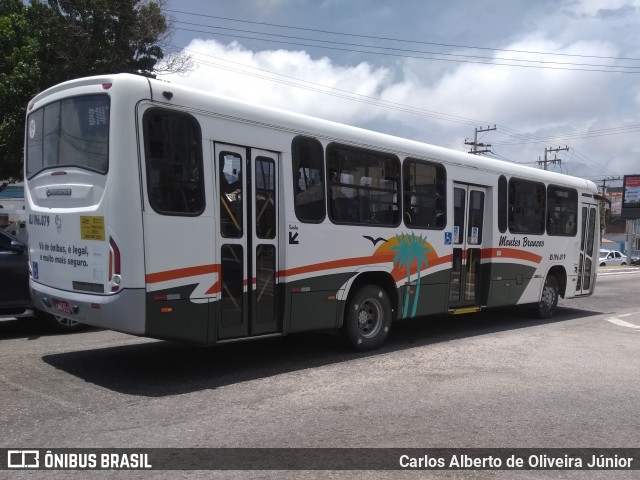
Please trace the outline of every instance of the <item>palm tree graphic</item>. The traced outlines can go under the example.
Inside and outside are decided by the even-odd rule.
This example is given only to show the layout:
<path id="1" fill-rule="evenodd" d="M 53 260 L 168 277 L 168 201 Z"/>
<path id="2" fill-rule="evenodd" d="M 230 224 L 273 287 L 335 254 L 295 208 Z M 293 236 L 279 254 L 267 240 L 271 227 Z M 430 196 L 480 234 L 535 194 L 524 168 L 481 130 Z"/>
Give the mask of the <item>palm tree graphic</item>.
<path id="1" fill-rule="evenodd" d="M 396 235 L 397 245 L 392 247 L 390 251 L 395 252 L 394 261 L 394 266 L 404 266 L 407 271 L 407 283 L 411 284 L 411 266 L 416 262 L 417 272 L 417 284 L 412 308 L 410 316 L 414 317 L 416 313 L 419 299 L 421 274 L 422 268 L 428 266 L 428 262 L 427 253 L 432 251 L 425 244 L 427 239 L 421 235 L 417 236 L 413 233 L 407 234 Z M 409 307 L 410 287 L 405 290 L 405 298 L 403 307 L 402 318 L 407 318 L 409 315 Z"/>
<path id="2" fill-rule="evenodd" d="M 409 246 L 409 241 L 405 239 L 405 234 L 401 234 L 400 236 L 396 235 L 397 244 L 391 248 L 391 251 L 395 253 L 393 264 L 398 267 L 405 266 L 407 273 L 407 284 L 410 284 L 410 266 L 412 262 L 411 253 Z M 409 288 L 407 288 L 405 292 L 405 297 L 402 315 L 402 319 L 407 317 L 409 301 Z"/>

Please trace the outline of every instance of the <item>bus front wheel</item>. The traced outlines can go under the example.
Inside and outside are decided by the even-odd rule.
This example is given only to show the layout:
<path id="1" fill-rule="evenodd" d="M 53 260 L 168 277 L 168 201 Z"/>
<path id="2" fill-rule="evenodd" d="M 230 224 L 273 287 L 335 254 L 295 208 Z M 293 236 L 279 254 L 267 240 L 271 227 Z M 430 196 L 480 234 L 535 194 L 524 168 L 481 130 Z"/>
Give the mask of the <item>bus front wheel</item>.
<path id="1" fill-rule="evenodd" d="M 371 350 L 380 347 L 387 338 L 391 324 L 392 311 L 389 297 L 383 289 L 374 285 L 367 285 L 355 292 L 348 303 L 343 326 L 343 334 L 354 349 L 361 351 Z"/>
<path id="2" fill-rule="evenodd" d="M 545 319 L 550 318 L 556 312 L 559 296 L 559 289 L 557 280 L 554 275 L 548 275 L 546 279 L 542 290 L 541 297 L 537 305 L 536 312 L 538 317 Z"/>

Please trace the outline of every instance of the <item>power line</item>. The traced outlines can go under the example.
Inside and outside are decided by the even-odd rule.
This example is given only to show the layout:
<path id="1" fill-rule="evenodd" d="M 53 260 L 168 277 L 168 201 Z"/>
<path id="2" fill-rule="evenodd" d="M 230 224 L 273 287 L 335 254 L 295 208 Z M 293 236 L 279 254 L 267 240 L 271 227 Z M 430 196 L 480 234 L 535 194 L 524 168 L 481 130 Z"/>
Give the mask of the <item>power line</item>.
<path id="1" fill-rule="evenodd" d="M 201 60 L 196 60 L 197 63 L 265 80 L 333 96 L 393 110 L 462 124 L 473 125 L 480 123 L 487 123 L 476 120 L 415 107 L 400 103 L 388 101 L 373 97 L 304 80 L 291 76 L 254 67 L 238 62 L 198 52 L 182 49 L 188 52 L 241 66 L 242 69 L 227 66 Z M 573 148 L 572 152 L 578 158 L 580 162 L 596 171 L 603 171 L 595 162 Z M 501 130 L 515 132 L 509 135 L 530 138 L 532 143 L 541 143 L 543 140 L 529 134 L 523 133 L 505 126 L 500 126 Z M 516 162 L 491 151 L 491 156 L 515 163 L 525 164 L 534 162 Z M 261 73 L 249 72 L 245 69 L 254 70 Z M 273 77 L 284 77 L 285 81 Z M 172 45 L 177 50 L 181 50 L 178 46 Z"/>
<path id="2" fill-rule="evenodd" d="M 597 162 L 589 157 L 585 154 L 580 152 L 576 148 L 572 147 L 571 151 L 576 160 L 591 169 L 595 172 L 600 172 L 598 176 L 607 175 L 616 175 L 610 171 L 603 167 L 601 163 Z"/>
<path id="3" fill-rule="evenodd" d="M 416 41 L 345 33 L 275 24 L 271 24 L 264 22 L 256 22 L 225 17 L 174 10 L 169 10 L 171 12 L 225 20 L 236 22 L 261 25 L 298 30 L 309 31 L 352 37 L 371 38 L 379 40 L 383 40 L 463 48 L 502 51 L 568 57 L 591 58 L 598 58 L 614 60 L 629 60 L 636 61 L 640 59 L 624 57 L 612 57 L 589 55 L 568 54 L 504 49 L 494 49 L 490 48 L 436 43 L 434 42 Z M 553 140 L 559 140 L 616 134 L 633 133 L 640 130 L 640 125 L 633 125 L 589 132 L 581 132 L 545 137 L 538 137 L 534 135 L 521 132 L 500 124 L 501 130 L 511 137 L 517 139 L 517 141 L 494 142 L 494 145 L 516 145 L 526 143 L 546 143 Z M 479 123 L 470 119 L 465 119 L 461 122 L 451 116 L 439 112 L 429 111 L 429 115 L 435 118 L 462 123 Z M 404 112 L 408 108 L 413 108 L 406 105 L 397 104 Z M 382 101 L 371 96 L 370 98 L 378 104 Z M 281 75 L 274 72 L 269 73 L 273 75 Z M 344 92 L 350 95 L 354 92 Z M 489 63 L 496 66 L 501 64 Z M 319 47 L 317 44 L 309 46 Z M 436 55 L 450 55 L 444 53 Z M 295 77 L 288 77 L 299 81 Z M 211 28 L 224 28 L 211 26 Z M 203 34 L 212 32 L 199 32 Z M 373 46 L 373 48 L 386 48 Z M 323 84 L 321 88 L 327 88 Z M 377 53 L 375 52 L 363 52 L 367 53 Z M 640 68 L 640 67 L 628 67 L 632 68 Z"/>
<path id="4" fill-rule="evenodd" d="M 609 73 L 640 74 L 640 70 L 635 71 L 623 70 L 619 70 L 622 68 L 640 68 L 640 67 L 612 66 L 611 69 L 593 68 L 573 68 L 556 66 L 536 65 L 530 65 L 507 63 L 502 63 L 491 61 L 469 60 L 465 60 L 449 58 L 440 58 L 431 56 L 402 54 L 398 53 L 384 53 L 380 52 L 338 47 L 321 44 L 312 44 L 254 37 L 245 35 L 230 34 L 192 29 L 173 27 L 176 30 L 235 38 L 239 38 L 279 44 L 293 45 L 297 47 L 308 47 L 367 54 L 416 59 L 441 61 L 448 62 L 477 64 L 512 67 L 569 71 Z M 311 40 L 318 42 L 326 42 L 323 40 Z M 512 59 L 508 61 L 523 61 Z M 370 48 L 382 48 L 380 47 L 367 47 Z"/>
<path id="5" fill-rule="evenodd" d="M 614 135 L 633 133 L 640 131 L 640 124 L 634 124 L 632 125 L 618 127 L 614 127 L 606 129 L 594 130 L 586 132 L 578 132 L 567 134 L 560 134 L 543 137 L 535 137 L 540 141 L 547 142 L 559 140 L 578 139 Z M 526 143 L 530 143 L 529 139 L 525 138 L 520 141 L 499 141 L 493 143 L 496 145 L 516 145 Z"/>
<path id="6" fill-rule="evenodd" d="M 168 12 L 216 19 L 235 22 L 266 26 L 280 28 L 313 32 L 334 35 L 353 37 L 365 38 L 384 41 L 389 41 L 437 46 L 441 47 L 470 49 L 516 53 L 535 54 L 539 55 L 568 57 L 606 59 L 611 60 L 640 61 L 640 58 L 603 56 L 546 52 L 523 50 L 498 48 L 463 45 L 413 40 L 358 34 L 333 31 L 271 23 L 246 20 L 184 11 L 177 10 L 165 9 Z"/>
<path id="7" fill-rule="evenodd" d="M 345 98 L 390 109 L 457 123 L 471 125 L 476 125 L 483 122 L 473 119 L 466 118 L 411 106 L 345 90 L 306 80 L 280 73 L 249 66 L 245 64 L 226 59 L 189 50 L 184 48 L 184 51 L 211 58 L 236 65 L 240 66 L 244 69 L 230 67 L 211 62 L 196 60 L 199 63 L 234 72 L 287 85 L 314 91 L 328 95 L 336 96 L 340 98 Z M 287 80 L 282 80 L 264 75 L 265 74 L 281 77 Z M 248 72 L 242 69 L 254 70 L 260 73 Z"/>
<path id="8" fill-rule="evenodd" d="M 485 123 L 484 121 L 457 116 L 431 110 L 414 107 L 404 104 L 380 99 L 376 97 L 369 96 L 301 79 L 293 76 L 249 66 L 243 63 L 233 61 L 224 58 L 184 49 L 187 52 L 221 61 L 259 72 L 260 75 L 248 72 L 244 70 L 235 69 L 211 62 L 199 61 L 203 64 L 259 78 L 264 78 L 264 73 L 308 85 L 319 88 L 321 93 L 329 93 L 325 90 L 329 88 L 342 94 L 355 96 L 366 100 L 366 103 L 433 118 L 468 125 L 475 125 Z M 602 136 L 608 134 L 632 133 L 634 130 L 625 131 L 633 127 L 640 127 L 640 125 L 633 125 L 600 130 L 595 131 L 545 137 L 538 137 L 532 134 L 524 133 L 500 124 L 495 124 L 507 135 L 522 140 L 515 142 L 492 142 L 493 146 L 526 144 L 524 143 L 537 143 L 541 144 L 560 139 L 569 138 L 585 138 L 591 136 Z M 271 80 L 271 76 L 266 78 Z M 172 46 L 177 49 L 177 46 Z M 285 84 L 294 85 L 289 83 Z"/>
<path id="9" fill-rule="evenodd" d="M 349 43 L 323 39 L 315 39 L 263 32 L 208 25 L 189 22 L 177 21 L 173 23 L 207 28 L 211 29 L 253 34 L 297 40 L 321 42 L 344 46 L 363 48 L 372 48 L 385 51 L 404 52 L 411 54 L 436 55 L 467 59 L 465 58 L 489 60 L 492 65 L 497 61 L 534 63 L 541 67 L 548 65 L 582 66 L 612 68 L 640 69 L 640 66 L 612 65 L 585 63 L 560 62 L 556 61 L 492 57 L 473 55 L 448 53 L 406 49 L 394 47 Z M 394 55 L 393 53 L 375 52 L 364 52 L 361 50 L 349 50 L 349 51 L 378 54 L 379 55 Z M 201 32 L 204 33 L 211 33 L 229 36 L 236 36 L 240 38 L 245 38 L 256 39 L 253 37 L 248 37 L 240 35 L 235 35 L 210 32 Z M 498 65 L 521 66 L 528 66 L 533 67 L 536 65 L 504 64 Z M 319 48 L 327 48 L 326 45 L 314 45 Z M 411 57 L 414 58 L 425 58 L 434 59 L 433 57 Z M 630 73 L 640 73 L 631 71 Z"/>

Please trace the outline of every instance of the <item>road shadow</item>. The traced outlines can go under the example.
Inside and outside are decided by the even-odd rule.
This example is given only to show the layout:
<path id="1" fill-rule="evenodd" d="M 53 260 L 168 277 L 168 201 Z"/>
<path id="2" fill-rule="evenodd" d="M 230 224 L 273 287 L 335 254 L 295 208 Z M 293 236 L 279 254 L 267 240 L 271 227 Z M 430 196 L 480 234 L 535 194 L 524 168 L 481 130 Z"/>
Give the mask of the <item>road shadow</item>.
<path id="1" fill-rule="evenodd" d="M 515 329 L 528 328 L 594 316 L 602 313 L 569 308 L 560 307 L 554 317 L 546 320 L 534 319 L 520 308 L 486 310 L 476 314 L 456 316 L 439 316 L 395 322 L 386 343 L 382 348 L 373 352 L 353 352 L 339 336 L 325 333 L 294 334 L 282 337 L 204 347 L 178 343 L 151 340 L 147 343 L 70 352 L 44 356 L 43 360 L 53 367 L 101 387 L 129 395 L 156 397 L 171 396 L 220 387 L 273 376 L 402 350 Z"/>
<path id="2" fill-rule="evenodd" d="M 84 329 L 76 332 L 63 332 L 55 330 L 48 326 L 45 322 L 40 319 L 31 317 L 23 318 L 0 318 L 0 343 L 4 340 L 26 339 L 30 341 L 37 340 L 43 337 L 62 335 L 70 335 L 82 333 L 90 331 L 97 331 L 97 328 L 88 326 Z"/>

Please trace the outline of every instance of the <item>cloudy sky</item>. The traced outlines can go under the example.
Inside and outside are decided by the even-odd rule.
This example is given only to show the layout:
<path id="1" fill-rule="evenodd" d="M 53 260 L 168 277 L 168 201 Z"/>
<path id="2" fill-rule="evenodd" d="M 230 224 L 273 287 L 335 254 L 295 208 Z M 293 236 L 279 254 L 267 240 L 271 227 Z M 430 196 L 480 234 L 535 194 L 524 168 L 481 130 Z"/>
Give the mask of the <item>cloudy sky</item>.
<path id="1" fill-rule="evenodd" d="M 548 168 L 601 182 L 605 178 L 640 173 L 640 0 L 216 0 L 168 0 L 166 8 L 174 27 L 170 47 L 190 54 L 196 67 L 186 75 L 168 75 L 162 78 L 202 89 L 468 152 L 465 140 L 473 140 L 475 129 L 496 126 L 496 130 L 478 134 L 478 141 L 491 146 L 492 156 L 535 166 L 547 148 L 569 147 L 568 151 L 549 152 L 546 156 L 562 160 Z"/>

